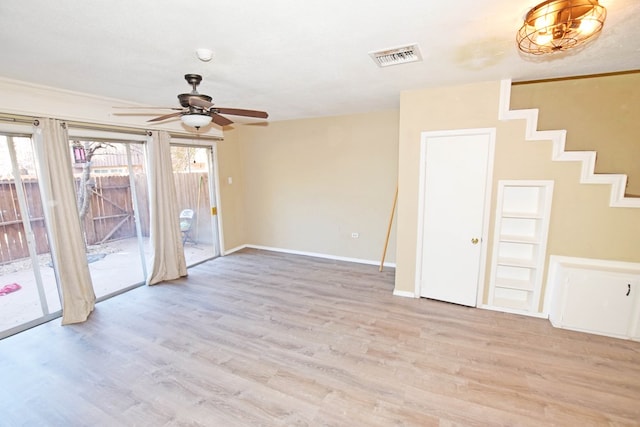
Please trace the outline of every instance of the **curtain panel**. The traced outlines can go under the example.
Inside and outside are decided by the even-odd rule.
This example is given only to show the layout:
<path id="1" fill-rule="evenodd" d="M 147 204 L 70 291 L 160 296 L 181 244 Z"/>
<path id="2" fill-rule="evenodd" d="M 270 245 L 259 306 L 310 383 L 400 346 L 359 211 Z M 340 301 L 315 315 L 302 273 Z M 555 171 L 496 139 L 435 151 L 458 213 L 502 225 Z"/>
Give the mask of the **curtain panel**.
<path id="1" fill-rule="evenodd" d="M 149 286 L 163 281 L 176 279 L 187 275 L 187 271 L 179 222 L 179 210 L 172 168 L 170 145 L 170 135 L 165 131 L 153 131 L 147 141 L 149 193 L 150 225 L 150 239 L 152 250 L 152 266 L 146 281 Z"/>
<path id="2" fill-rule="evenodd" d="M 52 260 L 55 267 L 57 281 L 62 301 L 62 325 L 84 322 L 94 308 L 96 299 L 87 262 L 86 251 L 76 200 L 76 195 L 70 155 L 68 134 L 65 123 L 50 118 L 41 118 L 34 123 L 34 144 L 41 192 L 44 200 L 44 212 L 48 227 Z"/>

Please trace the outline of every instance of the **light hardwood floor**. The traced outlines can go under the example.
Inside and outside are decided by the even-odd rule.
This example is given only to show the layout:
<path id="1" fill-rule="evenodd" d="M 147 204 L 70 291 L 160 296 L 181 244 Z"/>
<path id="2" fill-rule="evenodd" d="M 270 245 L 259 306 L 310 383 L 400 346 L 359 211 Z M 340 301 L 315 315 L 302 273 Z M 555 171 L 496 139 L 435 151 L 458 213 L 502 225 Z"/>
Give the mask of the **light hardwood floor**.
<path id="1" fill-rule="evenodd" d="M 377 267 L 255 250 L 246 250 L 190 268 L 188 278 L 150 287 L 142 287 L 98 304 L 88 323 L 63 327 L 57 320 L 0 341 L 0 425 L 5 426 L 282 426 L 429 426 L 476 425 L 535 426 L 640 425 L 640 343 L 554 329 L 547 320 L 476 309 L 428 300 L 392 297 L 394 271 L 377 272 Z"/>

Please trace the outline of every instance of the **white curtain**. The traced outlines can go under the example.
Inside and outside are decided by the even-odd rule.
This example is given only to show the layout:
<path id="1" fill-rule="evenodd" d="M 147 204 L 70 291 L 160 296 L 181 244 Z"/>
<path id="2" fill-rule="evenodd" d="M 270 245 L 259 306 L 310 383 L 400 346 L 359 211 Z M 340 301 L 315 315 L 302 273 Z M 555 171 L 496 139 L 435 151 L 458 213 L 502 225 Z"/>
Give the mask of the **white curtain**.
<path id="1" fill-rule="evenodd" d="M 67 130 L 65 124 L 53 119 L 38 119 L 34 126 L 34 144 L 38 167 L 40 189 L 44 199 L 44 211 L 50 238 L 49 242 L 62 300 L 62 324 L 71 324 L 85 321 L 94 308 L 96 299 L 87 262 L 86 249 L 77 208 Z"/>
<path id="2" fill-rule="evenodd" d="M 173 176 L 170 147 L 170 136 L 166 131 L 159 132 L 153 131 L 147 141 L 147 148 L 149 167 L 148 177 L 149 181 L 150 239 L 153 250 L 153 258 L 151 270 L 147 278 L 147 284 L 152 285 L 167 280 L 171 280 L 187 275 L 187 271 L 179 222 L 179 210 Z"/>

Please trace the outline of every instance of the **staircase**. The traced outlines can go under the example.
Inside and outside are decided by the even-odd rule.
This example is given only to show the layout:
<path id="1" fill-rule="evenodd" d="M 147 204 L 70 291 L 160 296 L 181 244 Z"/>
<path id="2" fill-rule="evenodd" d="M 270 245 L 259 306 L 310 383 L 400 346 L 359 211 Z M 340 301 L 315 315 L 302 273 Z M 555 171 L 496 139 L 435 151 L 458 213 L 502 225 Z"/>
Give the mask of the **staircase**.
<path id="1" fill-rule="evenodd" d="M 581 163 L 580 183 L 589 184 L 603 184 L 611 186 L 610 199 L 609 205 L 613 207 L 640 208 L 640 197 L 625 197 L 625 191 L 627 180 L 627 176 L 623 174 L 595 174 L 596 151 L 565 151 L 566 130 L 551 130 L 541 131 L 537 130 L 538 118 L 538 109 L 510 110 L 511 86 L 511 80 L 501 80 L 499 114 L 499 120 L 526 120 L 525 140 L 530 141 L 548 140 L 553 142 L 552 161 L 576 161 Z"/>

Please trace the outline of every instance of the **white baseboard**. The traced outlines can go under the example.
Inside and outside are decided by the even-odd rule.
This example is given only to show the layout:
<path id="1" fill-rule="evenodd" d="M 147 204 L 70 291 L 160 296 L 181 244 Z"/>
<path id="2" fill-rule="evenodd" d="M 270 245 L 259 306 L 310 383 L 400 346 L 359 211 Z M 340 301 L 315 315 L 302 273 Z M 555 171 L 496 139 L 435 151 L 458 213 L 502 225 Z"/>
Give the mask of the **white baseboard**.
<path id="1" fill-rule="evenodd" d="M 548 314 L 543 312 L 544 313 L 530 312 L 522 310 L 513 309 L 502 307 L 493 306 L 486 304 L 481 304 L 477 308 L 494 311 L 498 311 L 513 314 L 526 316 L 540 318 L 544 319 L 548 319 Z"/>
<path id="2" fill-rule="evenodd" d="M 250 248 L 254 249 L 285 253 L 296 255 L 308 256 L 327 259 L 371 265 L 377 265 L 381 264 L 377 261 L 346 257 L 320 253 L 302 251 L 257 245 L 248 244 L 233 250 L 238 250 L 244 248 Z M 384 267 L 396 267 L 395 263 L 384 263 Z M 225 253 L 232 253 L 228 251 Z"/>
<path id="3" fill-rule="evenodd" d="M 223 256 L 228 255 L 241 250 L 247 247 L 247 245 L 241 245 L 234 248 L 227 250 L 224 251 Z"/>
<path id="4" fill-rule="evenodd" d="M 395 296 L 405 297 L 410 298 L 419 298 L 413 292 L 405 291 L 394 289 L 393 294 Z"/>

